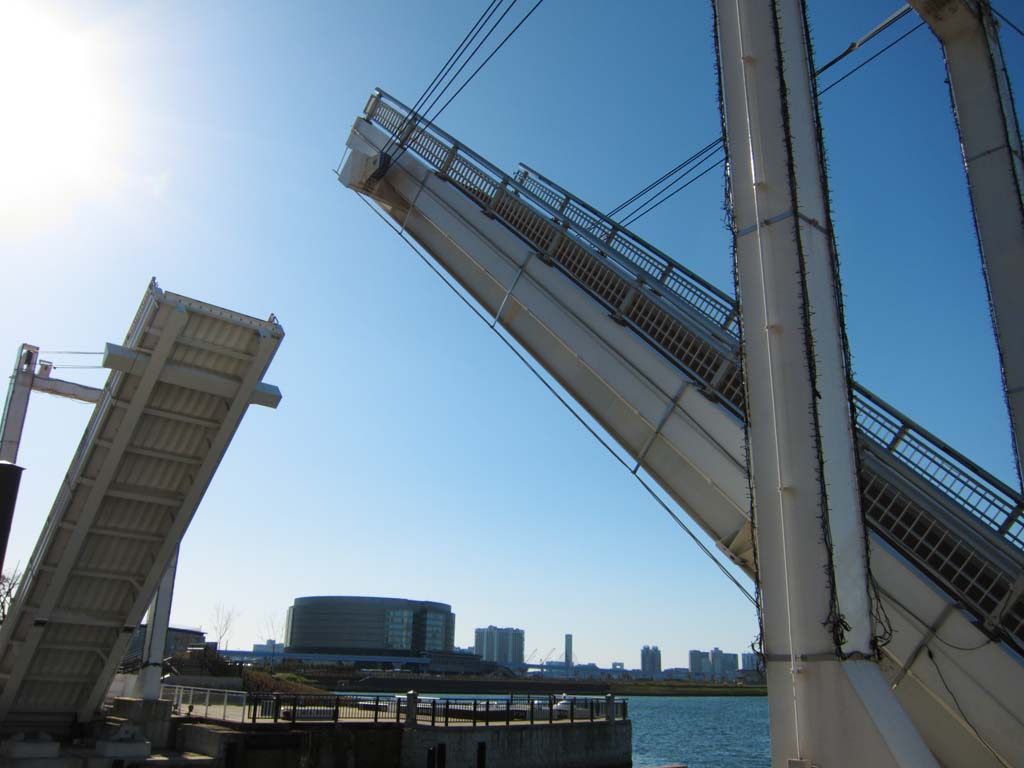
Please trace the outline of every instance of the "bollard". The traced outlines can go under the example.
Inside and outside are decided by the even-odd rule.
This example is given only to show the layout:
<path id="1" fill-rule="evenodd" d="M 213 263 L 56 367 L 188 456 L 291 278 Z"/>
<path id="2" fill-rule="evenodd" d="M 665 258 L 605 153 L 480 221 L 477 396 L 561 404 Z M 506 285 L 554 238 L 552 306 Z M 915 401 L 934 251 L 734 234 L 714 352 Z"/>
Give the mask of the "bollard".
<path id="1" fill-rule="evenodd" d="M 614 721 L 615 709 L 614 698 L 614 694 L 610 693 L 606 695 L 606 705 L 605 703 L 606 711 L 606 720 L 610 722 Z"/>
<path id="2" fill-rule="evenodd" d="M 405 724 L 408 727 L 415 727 L 417 723 L 418 707 L 418 693 L 412 690 L 407 693 L 406 708 L 407 706 Z"/>

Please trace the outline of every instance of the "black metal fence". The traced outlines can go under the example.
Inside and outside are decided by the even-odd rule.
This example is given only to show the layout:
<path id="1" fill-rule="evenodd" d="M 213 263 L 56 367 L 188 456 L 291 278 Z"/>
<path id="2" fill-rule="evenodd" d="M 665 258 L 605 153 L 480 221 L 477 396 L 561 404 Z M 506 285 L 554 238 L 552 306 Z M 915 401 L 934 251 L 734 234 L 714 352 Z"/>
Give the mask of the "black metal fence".
<path id="1" fill-rule="evenodd" d="M 347 721 L 406 723 L 434 727 L 601 722 L 628 719 L 628 701 L 612 697 L 596 697 L 517 695 L 495 698 L 444 698 L 413 695 L 357 695 L 260 693 L 228 692 L 194 688 L 165 686 L 162 697 L 172 701 L 176 714 L 236 722 L 265 723 L 332 722 Z M 415 714 L 410 714 L 410 706 L 415 706 Z"/>
<path id="2" fill-rule="evenodd" d="M 601 722 L 609 719 L 624 720 L 629 717 L 629 705 L 625 699 L 587 696 L 548 696 L 510 695 L 502 698 L 453 698 L 415 697 L 416 716 L 415 723 L 420 726 L 494 725 Z M 282 723 L 351 721 L 405 723 L 410 721 L 410 697 L 385 695 L 318 695 L 283 693 L 252 693 L 246 699 L 245 720 L 252 723 L 267 722 Z"/>

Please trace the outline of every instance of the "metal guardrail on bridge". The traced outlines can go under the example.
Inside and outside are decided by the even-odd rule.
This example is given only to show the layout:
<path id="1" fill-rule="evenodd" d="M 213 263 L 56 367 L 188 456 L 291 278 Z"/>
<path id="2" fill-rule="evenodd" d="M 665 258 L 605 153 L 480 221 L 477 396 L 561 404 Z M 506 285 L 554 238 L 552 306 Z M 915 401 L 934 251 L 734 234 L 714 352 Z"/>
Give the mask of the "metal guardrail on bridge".
<path id="1" fill-rule="evenodd" d="M 399 723 L 410 722 L 409 697 L 402 695 L 255 693 L 181 686 L 162 686 L 161 699 L 172 702 L 172 712 L 177 715 L 227 722 L 246 723 L 350 722 Z M 504 697 L 478 698 L 416 697 L 416 725 L 438 727 L 540 724 L 561 722 L 580 723 L 628 719 L 628 700 L 611 697 L 510 695 Z"/>
<path id="2" fill-rule="evenodd" d="M 742 375 L 739 358 L 736 302 L 624 227 L 528 167 L 511 177 L 379 89 L 367 103 L 366 118 L 382 127 L 491 215 L 535 249 L 538 257 L 560 269 L 702 386 L 707 394 L 742 419 L 744 412 Z M 865 514 L 876 529 L 992 626 L 1000 626 L 1024 648 L 1024 600 L 1013 598 L 1021 573 L 1024 532 L 1021 495 L 862 386 L 854 384 L 853 394 L 859 445 L 866 460 L 862 480 Z M 872 468 L 879 463 L 889 469 L 879 478 Z"/>

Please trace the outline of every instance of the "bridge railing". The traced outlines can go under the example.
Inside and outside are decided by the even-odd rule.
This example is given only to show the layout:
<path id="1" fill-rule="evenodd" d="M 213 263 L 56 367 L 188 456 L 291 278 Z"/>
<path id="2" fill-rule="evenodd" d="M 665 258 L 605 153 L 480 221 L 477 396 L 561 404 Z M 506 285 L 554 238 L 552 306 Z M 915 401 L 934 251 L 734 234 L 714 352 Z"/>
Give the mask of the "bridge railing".
<path id="1" fill-rule="evenodd" d="M 706 282 L 657 249 L 545 177 L 528 167 L 511 177 L 388 94 L 377 89 L 367 103 L 366 118 L 389 131 L 399 144 L 409 148 L 493 215 L 511 210 L 506 201 L 512 196 L 520 205 L 500 218 L 529 242 L 555 242 L 550 230 L 559 226 L 587 245 L 590 251 L 617 263 L 652 292 L 674 300 L 667 306 L 658 301 L 656 309 L 677 315 L 672 307 L 683 308 L 683 324 L 703 335 L 708 346 L 700 352 L 703 357 L 713 350 L 738 371 L 739 365 L 736 301 Z M 975 464 L 865 388 L 855 384 L 853 395 L 859 438 L 883 446 L 893 463 L 923 482 L 930 492 L 962 509 L 966 522 L 1010 545 L 1018 558 L 1024 547 L 1021 494 Z M 705 367 L 683 366 L 735 412 L 742 413 L 742 386 L 734 375 L 725 387 L 709 373 L 724 367 L 709 364 Z M 659 338 L 650 340 L 665 353 L 674 354 Z"/>
<path id="2" fill-rule="evenodd" d="M 415 719 L 409 716 L 410 698 L 402 695 L 257 693 L 183 686 L 162 686 L 161 699 L 171 702 L 174 715 L 229 722 L 254 723 L 343 722 L 407 723 L 415 720 L 416 725 L 435 727 L 540 724 L 558 722 L 591 722 L 628 719 L 628 701 L 613 697 L 509 695 L 504 697 L 484 697 L 458 698 L 417 696 Z"/>

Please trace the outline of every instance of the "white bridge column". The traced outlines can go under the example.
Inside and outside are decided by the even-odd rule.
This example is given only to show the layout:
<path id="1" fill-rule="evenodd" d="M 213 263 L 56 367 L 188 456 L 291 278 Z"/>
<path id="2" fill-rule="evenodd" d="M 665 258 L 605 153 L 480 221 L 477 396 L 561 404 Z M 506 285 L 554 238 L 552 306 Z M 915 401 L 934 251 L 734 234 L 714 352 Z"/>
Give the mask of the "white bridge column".
<path id="1" fill-rule="evenodd" d="M 161 579 L 152 603 L 149 608 L 142 657 L 142 666 L 138 674 L 135 686 L 135 696 L 148 701 L 159 699 L 164 656 L 169 625 L 178 556 L 178 550 L 175 550 Z"/>
<path id="2" fill-rule="evenodd" d="M 865 533 L 861 516 L 837 268 L 828 216 L 826 180 L 820 150 L 803 3 L 799 0 L 714 0 L 731 183 L 735 260 L 743 334 L 742 355 L 746 381 L 749 453 L 769 691 L 773 765 L 778 767 L 931 766 L 937 765 L 872 659 L 872 624 L 867 579 Z"/>
<path id="3" fill-rule="evenodd" d="M 1000 357 L 1003 381 L 1011 423 L 1019 481 L 1024 477 L 1024 466 L 1021 455 L 1024 450 L 1024 304 L 1019 296 L 1024 285 L 1024 163 L 1019 126 L 996 27 L 989 2 L 968 0 L 909 0 L 943 45 L 949 84 L 969 186 L 976 229 Z"/>

